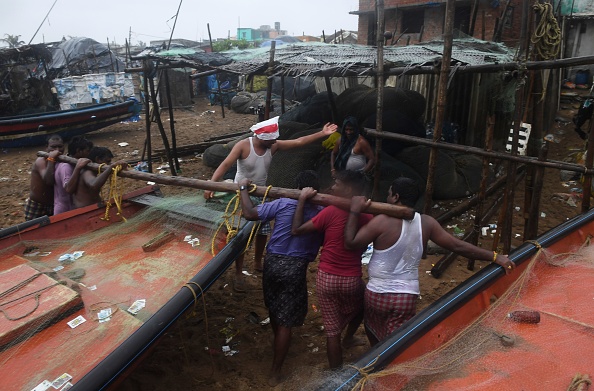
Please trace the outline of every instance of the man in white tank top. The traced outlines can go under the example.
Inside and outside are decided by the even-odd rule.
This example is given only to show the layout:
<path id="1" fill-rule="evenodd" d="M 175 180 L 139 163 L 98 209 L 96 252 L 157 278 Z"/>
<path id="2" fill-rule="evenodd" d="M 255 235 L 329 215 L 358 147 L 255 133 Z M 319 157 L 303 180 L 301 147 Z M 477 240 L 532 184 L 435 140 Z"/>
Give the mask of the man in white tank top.
<path id="1" fill-rule="evenodd" d="M 278 116 L 269 120 L 258 123 L 250 128 L 254 132 L 254 136 L 240 141 L 233 147 L 230 153 L 215 171 L 211 177 L 211 181 L 220 181 L 228 170 L 237 162 L 237 173 L 235 179 L 236 183 L 243 179 L 248 179 L 253 183 L 260 186 L 266 185 L 267 175 L 272 157 L 278 150 L 287 150 L 300 147 L 324 138 L 337 131 L 337 125 L 328 123 L 317 133 L 290 140 L 276 140 L 279 136 L 278 125 Z M 262 230 L 256 235 L 254 269 L 262 272 L 262 260 L 267 238 L 270 228 Z M 236 259 L 236 274 L 234 282 L 234 289 L 239 292 L 244 292 L 242 275 L 243 265 L 243 255 Z M 213 191 L 204 191 L 204 199 L 213 198 Z"/>
<path id="2" fill-rule="evenodd" d="M 417 298 L 419 294 L 418 266 L 428 239 L 448 250 L 472 259 L 491 261 L 501 265 L 508 275 L 516 266 L 507 256 L 480 248 L 456 238 L 443 229 L 433 217 L 416 213 L 413 220 L 408 221 L 394 218 L 384 215 L 377 215 L 366 225 L 357 230 L 358 215 L 371 203 L 364 197 L 352 197 L 351 212 L 345 228 L 345 248 L 358 248 L 373 242 L 374 250 L 368 266 L 369 280 L 365 294 L 365 310 L 364 319 L 366 332 L 372 346 L 382 340 L 415 315 Z M 412 179 L 401 177 L 394 180 L 388 192 L 387 202 L 391 204 L 414 207 L 420 195 L 418 188 Z"/>

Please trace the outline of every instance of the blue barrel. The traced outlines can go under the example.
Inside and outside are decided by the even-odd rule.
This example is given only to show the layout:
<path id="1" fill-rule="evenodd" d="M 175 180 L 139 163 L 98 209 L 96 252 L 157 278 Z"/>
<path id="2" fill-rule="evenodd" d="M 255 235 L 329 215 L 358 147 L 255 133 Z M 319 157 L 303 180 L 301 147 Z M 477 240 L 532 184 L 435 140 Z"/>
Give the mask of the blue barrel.
<path id="1" fill-rule="evenodd" d="M 586 70 L 579 70 L 576 72 L 575 83 L 576 84 L 589 84 L 590 72 L 587 68 Z"/>

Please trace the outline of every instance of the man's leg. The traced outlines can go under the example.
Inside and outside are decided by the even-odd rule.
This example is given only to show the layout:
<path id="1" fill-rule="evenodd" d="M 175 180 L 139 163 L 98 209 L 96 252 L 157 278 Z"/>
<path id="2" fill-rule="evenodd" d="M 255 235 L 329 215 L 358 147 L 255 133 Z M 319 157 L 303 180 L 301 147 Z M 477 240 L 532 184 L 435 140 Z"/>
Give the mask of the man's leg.
<path id="1" fill-rule="evenodd" d="M 379 342 L 377 338 L 370 329 L 367 328 L 369 327 L 365 327 L 365 332 L 371 346 L 372 347 L 376 345 Z"/>
<path id="2" fill-rule="evenodd" d="M 361 346 L 365 344 L 364 339 L 354 336 L 360 325 L 363 319 L 364 312 L 362 311 L 356 315 L 349 323 L 346 330 L 345 335 L 343 339 L 343 344 L 345 348 L 349 348 L 355 346 Z"/>
<path id="3" fill-rule="evenodd" d="M 327 337 L 327 355 L 330 369 L 335 369 L 341 367 L 343 362 L 342 354 L 341 337 L 340 335 L 337 336 Z"/>
<path id="4" fill-rule="evenodd" d="M 255 271 L 261 272 L 263 270 L 262 263 L 263 256 L 265 248 L 267 241 L 267 235 L 262 235 L 258 234 L 256 236 L 254 254 L 254 267 Z"/>
<path id="5" fill-rule="evenodd" d="M 274 332 L 273 359 L 271 370 L 270 372 L 269 385 L 273 387 L 279 383 L 281 379 L 281 369 L 289 349 L 292 335 L 292 329 L 278 324 L 271 318 L 271 324 L 274 324 L 273 328 Z"/>
<path id="6" fill-rule="evenodd" d="M 237 292 L 245 292 L 245 286 L 243 278 L 243 270 L 244 254 L 241 254 L 235 261 L 235 274 L 233 284 L 233 289 Z"/>

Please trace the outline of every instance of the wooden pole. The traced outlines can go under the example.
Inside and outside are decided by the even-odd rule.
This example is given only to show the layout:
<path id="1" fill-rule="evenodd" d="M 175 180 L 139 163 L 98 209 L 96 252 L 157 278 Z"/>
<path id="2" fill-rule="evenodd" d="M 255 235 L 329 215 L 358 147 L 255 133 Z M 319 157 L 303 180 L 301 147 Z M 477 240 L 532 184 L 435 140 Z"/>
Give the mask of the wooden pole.
<path id="1" fill-rule="evenodd" d="M 481 34 L 481 38 L 484 42 L 486 35 L 486 12 L 484 9 L 482 12 L 482 19 Z"/>
<path id="2" fill-rule="evenodd" d="M 470 19 L 469 34 L 472 38 L 474 35 L 474 33 L 478 11 L 479 0 L 474 0 L 472 5 Z"/>
<path id="3" fill-rule="evenodd" d="M 324 77 L 328 98 L 330 105 L 332 118 L 332 122 L 336 124 L 337 118 L 337 111 L 336 104 L 334 98 L 334 93 L 333 95 L 330 79 L 329 77 Z"/>
<path id="4" fill-rule="evenodd" d="M 447 86 L 451 60 L 453 35 L 453 28 L 455 8 L 455 0 L 447 0 L 446 5 L 443 54 L 442 54 L 440 75 L 438 87 L 438 96 L 436 117 L 434 129 L 433 139 L 434 143 L 441 139 L 445 110 L 447 102 Z M 430 153 L 426 186 L 424 212 L 426 214 L 431 214 L 433 199 L 433 191 L 435 171 L 435 167 L 437 163 L 438 149 L 433 147 Z"/>
<path id="5" fill-rule="evenodd" d="M 411 142 L 417 145 L 421 145 L 460 152 L 474 154 L 480 156 L 487 156 L 491 158 L 528 164 L 583 173 L 594 173 L 594 169 L 589 169 L 581 165 L 552 160 L 540 161 L 535 157 L 523 156 L 515 156 L 505 153 L 490 151 L 486 151 L 480 148 L 456 144 L 448 143 L 440 141 L 437 142 L 423 138 L 387 132 L 378 132 L 372 129 L 364 129 L 368 135 L 375 137 L 401 141 Z"/>
<path id="6" fill-rule="evenodd" d="M 233 183 L 209 181 L 177 176 L 169 176 L 149 173 L 133 170 L 124 170 L 117 173 L 120 177 L 146 181 L 150 181 L 161 184 L 186 187 L 217 192 L 236 192 L 238 188 L 237 184 Z M 372 202 L 364 212 L 374 214 L 385 214 L 390 216 L 409 220 L 414 217 L 414 210 L 407 207 L 377 202 Z M 349 211 L 351 200 L 326 194 L 319 193 L 310 200 L 313 204 L 326 206 L 333 205 Z M 297 189 L 276 188 L 272 187 L 268 192 L 267 196 L 273 198 L 287 198 L 298 199 L 300 195 L 301 191 Z M 77 164 L 77 159 L 64 155 L 60 155 L 57 159 L 62 162 L 73 164 Z M 267 192 L 267 186 L 257 186 L 255 190 L 252 194 L 261 197 Z M 86 167 L 97 171 L 100 165 L 93 163 L 89 163 Z M 36 154 L 41 157 L 46 157 L 50 155 L 46 152 L 40 152 Z"/>
<path id="7" fill-rule="evenodd" d="M 528 220 L 525 226 L 523 241 L 537 238 L 538 231 L 540 208 L 540 202 L 544 179 L 544 167 L 536 167 L 534 172 L 533 185 L 532 198 L 527 212 Z M 539 160 L 546 160 L 548 152 L 548 142 L 543 141 L 539 153 Z"/>
<path id="8" fill-rule="evenodd" d="M 376 83 L 377 91 L 376 114 L 376 130 L 379 134 L 383 133 L 383 106 L 384 84 L 384 37 L 383 33 L 384 29 L 384 0 L 376 0 L 377 30 L 376 36 L 377 40 L 377 74 Z M 379 192 L 379 188 L 381 172 L 381 162 L 380 158 L 382 147 L 382 138 L 376 139 L 375 152 L 375 163 L 373 188 L 371 198 L 380 197 Z"/>
<path id="9" fill-rule="evenodd" d="M 284 114 L 285 112 L 285 76 L 283 75 L 282 74 L 280 78 L 281 82 L 281 113 Z"/>
<path id="10" fill-rule="evenodd" d="M 177 148 L 176 136 L 173 106 L 170 88 L 170 84 L 168 74 L 168 70 L 164 70 L 162 74 L 165 80 L 165 87 L 168 105 L 169 120 L 172 146 L 172 155 L 175 166 L 176 173 L 180 171 L 180 167 L 178 159 Z"/>
<path id="11" fill-rule="evenodd" d="M 149 64 L 149 60 L 144 60 L 143 64 L 144 74 L 144 90 L 145 112 L 145 129 L 146 133 L 145 144 L 145 148 L 147 156 L 148 171 L 152 172 L 151 140 L 151 135 L 150 131 L 151 125 L 150 100 L 148 83 L 150 70 Z M 143 158 L 144 156 L 144 150 L 143 152 Z"/>
<path id="12" fill-rule="evenodd" d="M 107 39 L 107 44 L 110 60 L 112 71 L 113 72 L 115 73 L 116 72 L 113 61 L 112 53 L 110 48 L 109 39 L 108 37 Z"/>
<path id="13" fill-rule="evenodd" d="M 482 226 L 484 202 L 486 198 L 487 182 L 490 171 L 489 165 L 491 160 L 487 157 L 483 157 L 482 168 L 482 174 L 479 191 L 477 198 L 477 208 L 475 214 L 475 219 L 473 229 L 472 244 L 477 245 L 480 231 Z M 488 151 L 492 150 L 494 128 L 495 122 L 494 115 L 490 115 L 487 120 L 487 127 L 485 137 L 485 150 Z M 469 259 L 467 265 L 467 270 L 473 270 L 475 259 Z"/>
<path id="14" fill-rule="evenodd" d="M 218 93 L 219 99 L 221 104 L 222 118 L 225 118 L 224 101 L 221 90 L 220 83 L 219 75 L 217 72 L 216 76 Z M 214 53 L 211 35 L 209 24 L 210 23 L 207 23 L 207 27 L 211 52 L 213 52 Z M 180 1 L 180 5 L 181 7 L 181 3 Z"/>
<path id="15" fill-rule="evenodd" d="M 593 167 L 594 159 L 594 120 L 590 120 L 590 127 L 587 146 L 587 152 L 585 164 L 587 168 L 591 169 Z M 592 183 L 592 178 L 591 174 L 589 175 L 585 175 L 583 185 L 582 214 L 590 209 L 590 202 Z"/>
<path id="16" fill-rule="evenodd" d="M 157 101 L 156 92 L 153 79 L 149 77 L 149 85 L 152 103 L 153 103 L 153 115 L 155 119 L 158 126 L 159 131 L 161 135 L 167 158 L 171 174 L 175 176 L 177 175 L 175 167 L 173 161 L 169 144 L 161 119 L 160 114 L 159 106 Z"/>
<path id="17" fill-rule="evenodd" d="M 325 43 L 327 43 L 326 40 L 326 38 L 324 30 L 322 30 L 322 35 L 324 44 Z"/>
<path id="18" fill-rule="evenodd" d="M 270 53 L 268 67 L 266 73 L 268 77 L 267 80 L 267 87 L 265 107 L 265 120 L 270 119 L 271 105 L 271 100 L 273 81 L 272 75 L 273 73 L 275 51 L 276 41 L 272 39 L 271 44 Z"/>

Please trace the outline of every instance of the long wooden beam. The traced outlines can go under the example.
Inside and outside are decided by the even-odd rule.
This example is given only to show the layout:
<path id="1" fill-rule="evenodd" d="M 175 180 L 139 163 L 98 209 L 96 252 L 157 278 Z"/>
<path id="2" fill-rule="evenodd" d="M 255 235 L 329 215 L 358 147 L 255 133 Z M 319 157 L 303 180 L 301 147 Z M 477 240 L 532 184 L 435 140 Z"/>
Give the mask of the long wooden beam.
<path id="1" fill-rule="evenodd" d="M 515 156 L 505 153 L 484 150 L 480 148 L 443 142 L 440 141 L 436 142 L 423 138 L 411 136 L 388 132 L 378 132 L 372 129 L 366 129 L 367 134 L 374 137 L 380 137 L 394 140 L 411 142 L 418 145 L 422 145 L 460 152 L 468 153 L 502 160 L 515 161 L 521 163 L 529 164 L 587 174 L 594 174 L 594 169 L 576 164 L 552 160 L 540 161 L 536 157 L 520 156 Z"/>
<path id="2" fill-rule="evenodd" d="M 150 181 L 161 184 L 186 187 L 219 192 L 235 192 L 238 188 L 237 184 L 233 183 L 208 181 L 178 176 L 168 176 L 143 172 L 134 170 L 124 170 L 117 173 L 121 177 L 145 181 Z M 414 210 L 410 208 L 406 207 L 377 202 L 372 202 L 364 212 L 374 214 L 385 214 L 393 217 L 410 220 L 414 217 Z M 348 199 L 320 193 L 309 200 L 314 204 L 326 206 L 333 205 L 345 210 L 350 210 L 350 199 Z M 276 198 L 287 198 L 298 199 L 301 191 L 297 189 L 291 189 L 271 187 L 267 194 L 267 197 Z M 56 160 L 72 164 L 76 164 L 78 160 L 74 158 L 64 155 L 60 155 Z M 255 190 L 252 194 L 261 197 L 265 195 L 267 191 L 267 186 L 257 186 Z M 94 171 L 98 171 L 99 165 L 94 163 L 90 163 L 86 166 Z M 37 156 L 44 157 L 48 157 L 49 153 L 40 151 Z"/>

